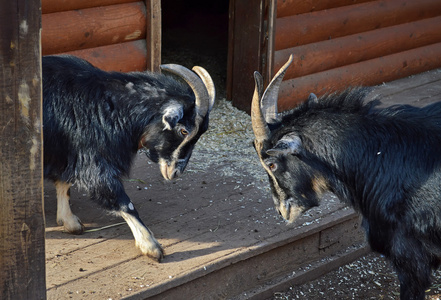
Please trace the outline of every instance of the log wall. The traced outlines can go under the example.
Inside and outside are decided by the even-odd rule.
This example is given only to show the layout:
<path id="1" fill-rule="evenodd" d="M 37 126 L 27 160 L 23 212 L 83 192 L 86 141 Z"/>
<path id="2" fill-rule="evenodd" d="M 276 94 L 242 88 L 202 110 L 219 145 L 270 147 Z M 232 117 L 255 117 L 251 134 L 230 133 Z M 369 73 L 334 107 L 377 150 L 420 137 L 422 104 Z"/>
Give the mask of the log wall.
<path id="1" fill-rule="evenodd" d="M 130 71 L 157 70 L 160 62 L 160 2 L 153 0 L 140 1 L 128 0 L 42 0 L 42 54 L 46 55 L 66 53 L 82 57 L 98 67 L 110 71 L 121 71 L 126 72 Z"/>
<path id="2" fill-rule="evenodd" d="M 274 73 L 286 62 L 290 54 L 294 54 L 294 62 L 288 70 L 281 87 L 279 98 L 279 109 L 283 110 L 291 108 L 305 100 L 311 91 L 319 95 L 358 85 L 374 85 L 414 74 L 441 67 L 441 1 L 437 0 L 387 0 L 378 1 L 356 0 L 323 0 L 319 1 L 279 0 L 277 4 L 277 15 L 274 34 Z"/>

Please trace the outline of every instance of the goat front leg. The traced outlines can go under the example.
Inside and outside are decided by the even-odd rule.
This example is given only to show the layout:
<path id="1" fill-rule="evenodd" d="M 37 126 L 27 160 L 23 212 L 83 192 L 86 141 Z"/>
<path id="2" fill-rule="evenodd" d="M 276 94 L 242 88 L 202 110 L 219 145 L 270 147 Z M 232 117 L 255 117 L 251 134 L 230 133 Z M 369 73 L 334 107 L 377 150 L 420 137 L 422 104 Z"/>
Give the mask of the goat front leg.
<path id="1" fill-rule="evenodd" d="M 127 206 L 123 208 L 120 212 L 121 215 L 129 226 L 136 241 L 136 245 L 144 255 L 146 255 L 154 259 L 159 262 L 161 261 L 164 255 L 163 249 L 159 243 L 154 237 L 153 233 L 145 225 L 139 217 L 139 215 L 134 206 L 130 201 Z"/>
<path id="2" fill-rule="evenodd" d="M 72 213 L 69 202 L 70 198 L 70 188 L 72 184 L 60 181 L 56 181 L 55 183 L 57 198 L 57 222 L 59 226 L 64 225 L 65 230 L 70 233 L 75 234 L 82 234 L 84 230 L 84 227 L 80 220 L 77 216 Z"/>
<path id="3" fill-rule="evenodd" d="M 119 179 L 110 177 L 104 182 L 108 184 L 96 184 L 90 192 L 91 199 L 99 203 L 105 208 L 123 217 L 126 222 L 129 226 L 135 239 L 137 247 L 141 250 L 142 254 L 146 255 L 158 261 L 159 261 L 163 258 L 164 252 L 158 241 L 154 238 L 153 234 L 141 220 L 137 211 L 124 189 L 123 185 Z"/>

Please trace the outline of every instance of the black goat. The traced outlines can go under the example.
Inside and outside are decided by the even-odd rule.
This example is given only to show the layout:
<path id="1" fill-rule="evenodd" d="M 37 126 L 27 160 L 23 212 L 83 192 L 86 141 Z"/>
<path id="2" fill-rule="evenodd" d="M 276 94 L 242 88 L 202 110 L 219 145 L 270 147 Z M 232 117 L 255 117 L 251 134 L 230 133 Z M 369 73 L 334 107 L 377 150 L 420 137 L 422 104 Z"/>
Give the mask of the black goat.
<path id="1" fill-rule="evenodd" d="M 270 83 L 262 97 L 262 78 L 259 73 L 255 73 L 256 87 L 252 104 L 252 120 L 255 137 L 254 145 L 262 165 L 268 174 L 275 206 L 284 219 L 293 222 L 300 214 L 319 203 L 320 195 L 326 191 L 331 191 L 361 214 L 368 241 L 373 250 L 383 254 L 392 262 L 400 282 L 401 299 L 424 299 L 424 293 L 430 284 L 431 270 L 439 266 L 441 249 L 441 103 L 435 103 L 423 108 L 401 105 L 381 109 L 377 107 L 379 100 L 363 102 L 369 90 L 365 88 L 348 90 L 338 95 L 329 95 L 319 99 L 312 97 L 306 102 L 288 112 L 277 114 L 277 100 L 279 87 L 287 68 L 292 60 L 292 56 Z"/>
<path id="2" fill-rule="evenodd" d="M 73 183 L 88 192 L 90 198 L 105 208 L 122 216 L 130 227 L 141 252 L 159 261 L 163 256 L 163 249 L 140 218 L 133 204 L 125 192 L 121 179 L 128 174 L 135 155 L 139 149 L 144 149 L 148 157 L 154 162 L 159 163 L 161 172 L 165 179 L 171 180 L 184 171 L 196 142 L 208 128 L 209 114 L 215 100 L 215 90 L 210 75 L 201 67 L 193 67 L 195 73 L 179 65 L 165 65 L 160 67 L 181 77 L 188 85 L 165 75 L 143 72 L 123 73 L 102 71 L 83 60 L 72 56 L 47 56 L 42 58 L 43 94 L 44 177 L 55 182 L 57 197 L 57 222 L 69 232 L 79 234 L 83 232 L 83 226 L 78 218 L 72 214 L 69 204 L 69 189 Z"/>

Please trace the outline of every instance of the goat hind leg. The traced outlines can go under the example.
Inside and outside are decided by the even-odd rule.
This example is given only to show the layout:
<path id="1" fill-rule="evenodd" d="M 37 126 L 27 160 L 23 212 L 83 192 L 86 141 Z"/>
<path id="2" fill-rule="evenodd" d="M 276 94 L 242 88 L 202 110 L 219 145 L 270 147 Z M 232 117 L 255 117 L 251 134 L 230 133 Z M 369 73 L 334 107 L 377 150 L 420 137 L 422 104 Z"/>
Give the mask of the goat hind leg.
<path id="1" fill-rule="evenodd" d="M 72 213 L 69 202 L 70 198 L 70 190 L 71 184 L 64 182 L 60 181 L 56 181 L 55 183 L 57 198 L 57 223 L 60 225 L 64 225 L 65 230 L 73 234 L 80 234 L 84 232 L 84 227 L 80 220 L 77 216 Z"/>
<path id="2" fill-rule="evenodd" d="M 425 300 L 425 291 L 430 286 L 431 276 L 431 264 L 430 255 L 424 251 L 421 247 L 414 245 L 414 248 L 408 248 L 406 255 L 393 259 L 392 260 L 400 282 L 400 300 Z"/>

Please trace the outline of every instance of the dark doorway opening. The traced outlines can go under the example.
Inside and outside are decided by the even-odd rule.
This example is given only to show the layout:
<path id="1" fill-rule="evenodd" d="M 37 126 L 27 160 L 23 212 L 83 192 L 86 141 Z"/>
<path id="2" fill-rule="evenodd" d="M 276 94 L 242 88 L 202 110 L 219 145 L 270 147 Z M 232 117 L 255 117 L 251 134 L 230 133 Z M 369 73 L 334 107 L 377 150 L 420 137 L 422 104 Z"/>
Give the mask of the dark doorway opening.
<path id="1" fill-rule="evenodd" d="M 210 74 L 215 82 L 217 97 L 225 98 L 226 94 L 227 61 L 228 51 L 228 11 L 229 5 L 228 1 L 216 0 L 211 1 L 201 0 L 178 1 L 170 0 L 162 0 L 162 63 L 177 63 L 191 69 L 193 66 L 198 65 L 205 68 Z"/>

